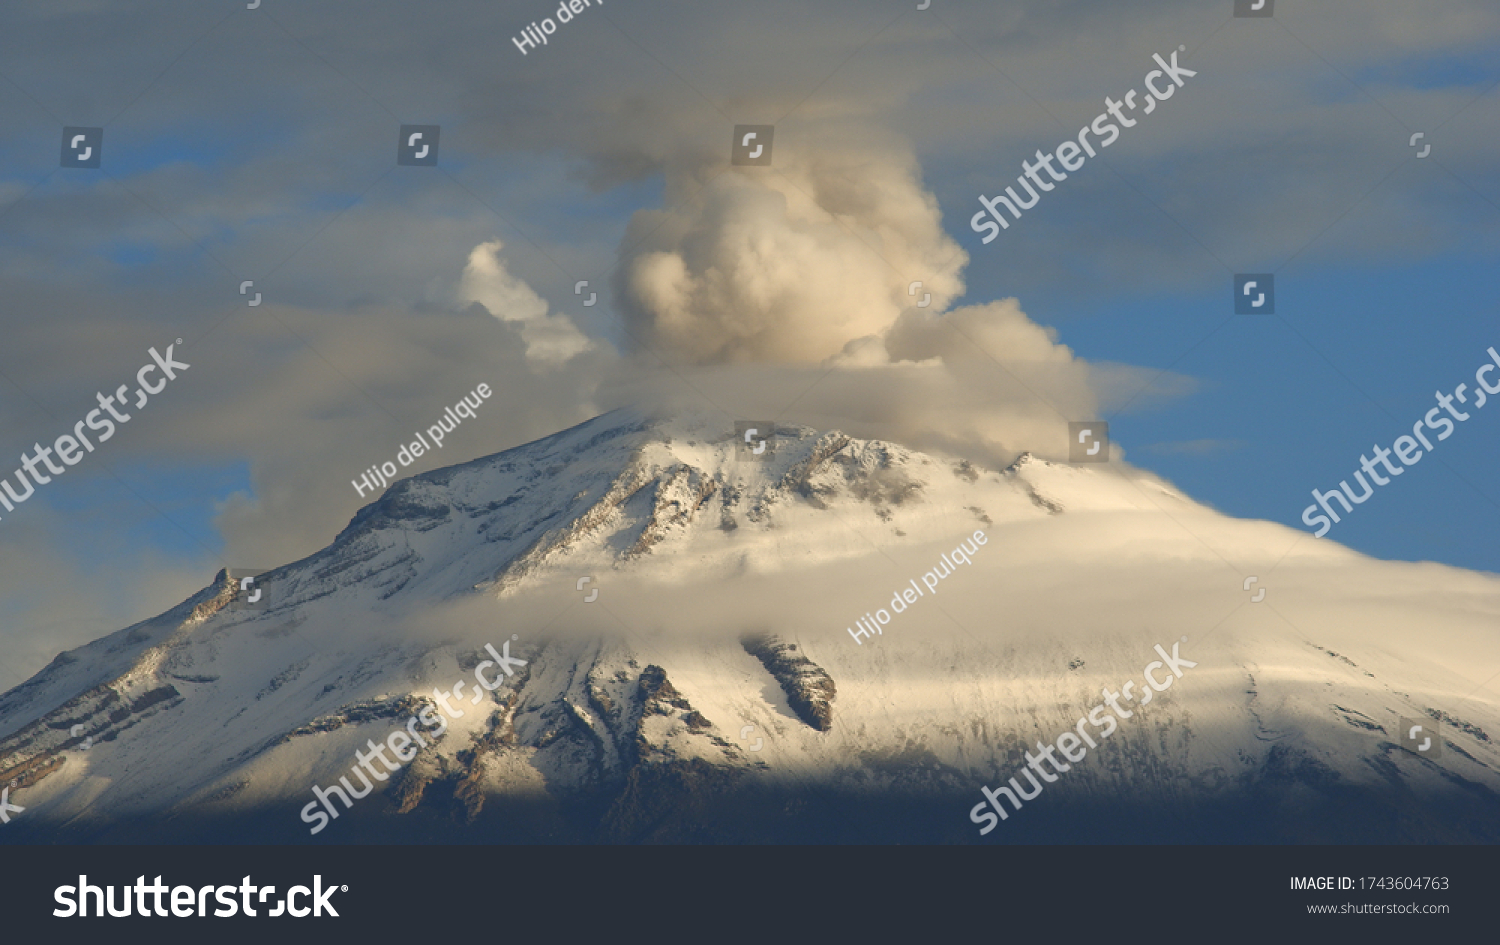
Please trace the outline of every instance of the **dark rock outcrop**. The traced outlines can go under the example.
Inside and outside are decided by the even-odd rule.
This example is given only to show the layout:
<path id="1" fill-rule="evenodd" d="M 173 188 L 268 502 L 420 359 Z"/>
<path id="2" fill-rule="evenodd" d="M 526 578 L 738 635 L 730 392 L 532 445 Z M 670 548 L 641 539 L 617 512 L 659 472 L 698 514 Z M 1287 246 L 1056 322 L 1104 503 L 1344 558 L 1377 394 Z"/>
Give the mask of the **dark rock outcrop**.
<path id="1" fill-rule="evenodd" d="M 835 683 L 829 674 L 806 657 L 799 654 L 797 645 L 783 642 L 773 635 L 752 634 L 742 638 L 742 644 L 746 651 L 756 657 L 781 686 L 791 707 L 801 720 L 816 730 L 826 732 L 832 728 L 832 713 L 831 702 L 836 694 Z"/>

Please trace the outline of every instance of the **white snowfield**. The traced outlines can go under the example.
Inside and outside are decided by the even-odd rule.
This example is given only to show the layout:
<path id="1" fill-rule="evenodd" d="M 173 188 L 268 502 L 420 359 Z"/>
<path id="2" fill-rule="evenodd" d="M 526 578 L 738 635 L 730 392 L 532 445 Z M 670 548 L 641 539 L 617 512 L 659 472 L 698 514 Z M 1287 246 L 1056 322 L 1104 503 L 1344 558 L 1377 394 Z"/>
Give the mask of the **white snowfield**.
<path id="1" fill-rule="evenodd" d="M 294 813 L 350 769 L 367 740 L 382 741 L 439 689 L 469 679 L 486 643 L 508 641 L 529 666 L 458 720 L 375 796 L 355 803 L 365 831 L 437 807 L 450 819 L 476 818 L 488 802 L 602 796 L 603 836 L 648 839 L 665 806 L 684 809 L 716 775 L 788 796 L 823 789 L 872 798 L 927 798 L 943 839 L 978 839 L 968 808 L 1020 770 L 1039 740 L 1051 741 L 1129 679 L 1140 691 L 1157 643 L 1197 663 L 1060 779 L 998 829 L 1049 823 L 1083 805 L 1146 804 L 1166 818 L 1227 798 L 1250 797 L 1293 811 L 1343 804 L 1411 819 L 1410 831 L 1383 837 L 1447 841 L 1500 839 L 1500 578 L 1447 566 L 1376 561 L 1295 529 L 1222 516 L 1141 470 L 1117 463 L 1068 466 L 1024 456 L 1002 471 L 806 428 L 778 427 L 769 462 L 739 459 L 731 423 L 692 418 L 658 421 L 621 410 L 520 448 L 395 483 L 323 551 L 263 575 L 267 611 L 232 610 L 225 578 L 169 612 L 70 652 L 0 699 L 0 770 L 33 840 L 51 831 L 88 840 L 121 823 L 226 818 L 271 810 L 290 834 L 306 834 Z M 765 633 L 832 680 L 831 724 L 821 725 L 740 638 Z M 982 550 L 860 646 L 847 631 L 978 529 L 988 538 Z M 1399 748 L 1398 719 L 1422 719 L 1443 742 L 1438 758 Z M 354 816 L 336 820 L 314 842 L 347 840 Z M 663 771 L 690 772 L 675 796 L 653 779 Z M 1423 799 L 1465 797 L 1463 810 Z"/>

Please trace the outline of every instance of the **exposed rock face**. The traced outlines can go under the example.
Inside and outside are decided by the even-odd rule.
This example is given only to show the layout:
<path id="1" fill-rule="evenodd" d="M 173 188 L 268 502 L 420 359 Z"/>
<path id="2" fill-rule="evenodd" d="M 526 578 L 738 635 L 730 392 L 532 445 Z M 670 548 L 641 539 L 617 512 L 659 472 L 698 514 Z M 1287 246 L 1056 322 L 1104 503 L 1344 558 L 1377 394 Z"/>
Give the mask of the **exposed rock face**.
<path id="1" fill-rule="evenodd" d="M 829 731 L 832 726 L 832 713 L 831 702 L 836 694 L 835 683 L 829 674 L 810 660 L 797 652 L 797 645 L 783 642 L 773 635 L 747 635 L 741 640 L 745 650 L 756 657 L 781 686 L 791 707 L 806 724 L 819 731 Z"/>
<path id="2" fill-rule="evenodd" d="M 440 748 L 446 735 L 428 738 L 431 744 L 418 750 L 417 756 L 394 777 L 389 796 L 401 814 L 410 813 L 428 800 L 428 789 L 435 785 L 448 789 L 447 796 L 440 790 L 436 797 L 451 796 L 451 808 L 465 823 L 472 824 L 483 810 L 486 796 L 484 782 L 492 760 L 519 747 L 514 725 L 516 709 L 523 689 L 530 680 L 533 664 L 529 663 L 512 678 L 513 685 L 501 687 L 489 694 L 494 707 L 487 719 L 485 731 L 472 742 L 471 747 L 460 750 L 450 758 Z M 418 706 L 438 710 L 436 703 L 424 696 L 418 699 Z M 466 669 L 472 669 L 465 658 L 459 664 Z"/>
<path id="3" fill-rule="evenodd" d="M 338 730 L 345 725 L 392 719 L 404 719 L 418 713 L 424 705 L 433 705 L 432 700 L 410 695 L 380 700 L 371 700 L 350 704 L 331 715 L 323 716 L 282 736 L 277 743 L 284 743 L 294 737 Z"/>
<path id="4" fill-rule="evenodd" d="M 415 759 L 392 778 L 392 783 L 387 795 L 395 805 L 398 813 L 405 814 L 415 810 L 423 801 L 427 790 L 430 785 L 449 776 L 448 766 L 443 756 L 432 752 L 420 751 Z"/>
<path id="5" fill-rule="evenodd" d="M 64 752 L 91 741 L 106 742 L 116 739 L 123 732 L 159 711 L 169 710 L 182 703 L 181 693 L 172 685 L 163 685 L 132 697 L 124 696 L 114 686 L 100 686 L 70 701 L 0 742 L 0 782 L 17 781 L 16 788 L 32 786 L 64 765 L 66 758 Z M 83 729 L 75 735 L 74 728 Z"/>
<path id="6" fill-rule="evenodd" d="M 679 465 L 667 471 L 657 480 L 650 519 L 642 529 L 637 541 L 626 553 L 626 558 L 648 553 L 652 547 L 692 520 L 718 489 L 719 484 L 700 470 Z"/>
<path id="7" fill-rule="evenodd" d="M 667 706 L 690 711 L 692 706 L 684 699 L 667 678 L 665 670 L 658 665 L 648 665 L 639 678 L 639 689 L 642 700 L 642 714 L 671 714 Z"/>
<path id="8" fill-rule="evenodd" d="M 592 823 L 605 816 L 604 833 L 619 840 L 662 829 L 681 812 L 671 798 L 655 793 L 659 789 L 676 791 L 684 803 L 709 774 L 723 769 L 728 743 L 712 734 L 713 723 L 691 705 L 657 664 L 631 672 L 622 668 L 621 657 L 594 643 L 583 654 L 550 648 L 540 653 L 505 686 L 492 694 L 495 702 L 483 732 L 458 751 L 437 738 L 394 778 L 389 797 L 402 815 L 420 809 L 446 811 L 461 822 L 473 824 L 483 811 L 496 772 L 534 766 L 557 776 L 567 769 L 575 772 L 573 786 L 558 791 L 576 813 Z M 676 739 L 692 737 L 715 761 L 679 754 L 686 747 Z M 548 654 L 568 662 L 551 664 Z"/>
<path id="9" fill-rule="evenodd" d="M 636 763 L 652 760 L 653 749 L 648 724 L 654 715 L 684 723 L 689 731 L 700 732 L 711 729 L 712 723 L 692 706 L 670 682 L 664 669 L 656 665 L 648 665 L 641 673 L 637 688 L 638 707 L 634 717 L 632 754 Z"/>

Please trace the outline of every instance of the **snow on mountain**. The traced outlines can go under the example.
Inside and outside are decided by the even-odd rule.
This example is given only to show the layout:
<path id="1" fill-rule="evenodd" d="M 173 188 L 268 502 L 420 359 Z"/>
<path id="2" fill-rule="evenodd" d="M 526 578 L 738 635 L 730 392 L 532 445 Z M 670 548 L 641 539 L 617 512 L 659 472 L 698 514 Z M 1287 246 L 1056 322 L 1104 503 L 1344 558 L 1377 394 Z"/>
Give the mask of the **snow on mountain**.
<path id="1" fill-rule="evenodd" d="M 1229 519 L 1125 464 L 1063 465 L 1024 455 L 1003 471 L 807 428 L 777 427 L 767 461 L 744 458 L 723 422 L 616 411 L 531 444 L 394 483 L 321 552 L 262 575 L 266 611 L 234 610 L 227 575 L 169 612 L 69 652 L 0 699 L 0 778 L 26 810 L 0 831 L 0 840 L 301 840 L 310 836 L 297 812 L 354 765 L 356 751 L 398 729 L 506 641 L 527 666 L 492 692 L 476 694 L 442 736 L 314 839 L 318 842 L 469 837 L 493 840 L 979 840 L 969 809 L 1025 765 L 1024 752 L 1055 738 L 1154 660 L 1156 643 L 1198 662 L 985 841 L 1402 840 L 1495 842 L 1500 836 L 1500 713 L 1490 682 L 1500 670 L 1500 579 L 1433 564 L 1385 563 L 1271 523 Z M 1427 719 L 1443 741 L 1439 758 L 1399 748 L 1398 719 Z M 868 640 L 847 632 L 909 586 L 925 592 Z M 922 577 L 979 529 L 986 542 L 928 593 Z"/>

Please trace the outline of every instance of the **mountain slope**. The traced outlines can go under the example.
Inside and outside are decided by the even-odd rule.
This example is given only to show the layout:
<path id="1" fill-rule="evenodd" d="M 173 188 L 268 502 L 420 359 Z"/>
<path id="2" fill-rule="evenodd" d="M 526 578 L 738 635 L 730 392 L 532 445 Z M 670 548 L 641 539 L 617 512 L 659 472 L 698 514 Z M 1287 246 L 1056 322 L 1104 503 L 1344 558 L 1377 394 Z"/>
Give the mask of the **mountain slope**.
<path id="1" fill-rule="evenodd" d="M 250 841 L 307 839 L 312 787 L 337 784 L 367 745 L 401 728 L 503 645 L 527 664 L 491 692 L 472 685 L 444 733 L 313 840 L 979 840 L 969 809 L 1022 768 L 1038 741 L 1050 742 L 1130 680 L 1140 693 L 1157 643 L 1196 663 L 985 839 L 1030 841 L 1365 840 L 1453 842 L 1500 840 L 1500 712 L 1485 682 L 1500 670 L 1500 580 L 1438 565 L 1378 562 L 1276 525 L 1224 518 L 1143 472 L 1115 464 L 1065 466 L 1025 456 L 999 471 L 834 433 L 780 426 L 765 463 L 737 454 L 734 435 L 699 417 L 660 421 L 622 410 L 525 446 L 395 483 L 321 552 L 263 575 L 266 611 L 234 609 L 234 585 L 225 574 L 168 613 L 62 655 L 31 680 L 0 697 L 0 776 L 26 810 L 0 831 L 0 841 L 157 839 Z M 1399 718 L 1429 719 L 1444 743 L 1436 759 L 1397 747 Z M 856 620 L 885 607 L 888 623 L 855 640 Z"/>

